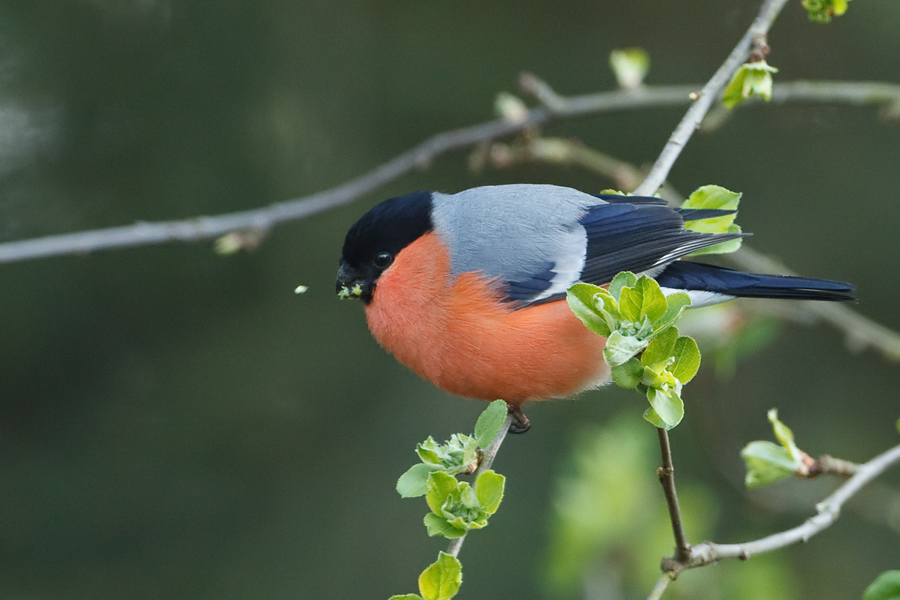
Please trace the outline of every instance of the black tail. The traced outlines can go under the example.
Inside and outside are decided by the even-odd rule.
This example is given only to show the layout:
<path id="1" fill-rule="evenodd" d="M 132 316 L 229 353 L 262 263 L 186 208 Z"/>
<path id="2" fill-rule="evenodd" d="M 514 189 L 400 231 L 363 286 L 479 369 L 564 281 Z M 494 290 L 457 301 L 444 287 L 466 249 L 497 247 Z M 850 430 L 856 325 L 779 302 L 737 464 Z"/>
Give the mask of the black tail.
<path id="1" fill-rule="evenodd" d="M 856 300 L 852 293 L 856 286 L 842 282 L 802 277 L 748 273 L 701 263 L 685 261 L 675 261 L 654 279 L 663 287 L 684 290 L 705 291 L 729 296 L 805 300 L 842 301 Z"/>

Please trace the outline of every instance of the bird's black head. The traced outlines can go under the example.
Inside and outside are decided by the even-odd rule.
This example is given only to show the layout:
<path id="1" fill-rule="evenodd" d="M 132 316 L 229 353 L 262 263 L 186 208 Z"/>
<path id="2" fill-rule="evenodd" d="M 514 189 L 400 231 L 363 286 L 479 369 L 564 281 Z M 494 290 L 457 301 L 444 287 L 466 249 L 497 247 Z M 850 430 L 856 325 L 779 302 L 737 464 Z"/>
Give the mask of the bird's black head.
<path id="1" fill-rule="evenodd" d="M 365 304 L 371 301 L 377 279 L 391 264 L 398 253 L 411 243 L 434 228 L 431 220 L 432 198 L 431 192 L 419 191 L 407 195 L 388 199 L 377 205 L 360 218 L 351 228 L 345 237 L 336 285 L 336 290 L 341 298 L 361 298 Z"/>

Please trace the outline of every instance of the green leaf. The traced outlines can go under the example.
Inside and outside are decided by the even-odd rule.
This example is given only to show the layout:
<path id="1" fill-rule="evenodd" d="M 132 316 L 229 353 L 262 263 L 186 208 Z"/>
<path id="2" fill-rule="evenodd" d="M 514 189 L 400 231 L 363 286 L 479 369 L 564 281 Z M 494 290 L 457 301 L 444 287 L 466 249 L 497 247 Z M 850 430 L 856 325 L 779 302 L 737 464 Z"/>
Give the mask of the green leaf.
<path id="1" fill-rule="evenodd" d="M 626 336 L 616 331 L 609 336 L 606 346 L 603 352 L 604 358 L 609 366 L 614 367 L 623 364 L 629 360 L 646 347 L 648 342 L 637 338 L 633 336 Z"/>
<path id="2" fill-rule="evenodd" d="M 481 413 L 476 423 L 474 433 L 478 447 L 482 448 L 486 448 L 490 443 L 499 433 L 505 421 L 508 410 L 507 404 L 502 400 L 495 400 L 489 404 L 487 408 Z"/>
<path id="3" fill-rule="evenodd" d="M 433 513 L 427 513 L 424 518 L 424 522 L 427 532 L 430 537 L 438 536 L 442 536 L 448 539 L 458 538 L 466 535 L 467 529 L 453 526 L 443 517 Z"/>
<path id="4" fill-rule="evenodd" d="M 733 108 L 752 95 L 763 98 L 767 101 L 771 99 L 773 84 L 772 74 L 777 72 L 777 69 L 767 64 L 765 59 L 751 63 L 745 63 L 740 67 L 724 90 L 722 101 L 724 106 L 729 109 Z"/>
<path id="5" fill-rule="evenodd" d="M 505 477 L 491 470 L 485 470 L 476 480 L 475 489 L 478 500 L 483 510 L 489 515 L 495 513 L 501 502 L 504 494 L 505 482 Z"/>
<path id="6" fill-rule="evenodd" d="M 656 414 L 664 425 L 662 427 L 668 430 L 673 428 L 679 424 L 683 418 L 684 414 L 684 407 L 683 402 L 675 390 L 663 390 L 651 388 L 647 392 L 647 398 Z"/>
<path id="7" fill-rule="evenodd" d="M 423 571 L 418 580 L 420 593 L 425 600 L 449 600 L 455 596 L 459 589 L 462 581 L 462 567 L 460 562 L 457 558 L 440 551 L 438 560 Z"/>
<path id="8" fill-rule="evenodd" d="M 900 419 L 898 419 L 898 421 L 896 422 L 896 426 L 897 428 L 899 434 L 900 432 Z"/>
<path id="9" fill-rule="evenodd" d="M 643 353 L 641 357 L 641 363 L 646 366 L 651 366 L 661 362 L 667 363 L 672 356 L 679 333 L 677 327 L 669 327 L 661 332 L 652 339 Z"/>
<path id="10" fill-rule="evenodd" d="M 900 600 L 900 570 L 891 570 L 881 574 L 865 590 L 863 596 L 863 600 Z"/>
<path id="11" fill-rule="evenodd" d="M 395 595 L 390 597 L 389 600 L 424 600 L 417 594 L 406 594 L 402 595 Z"/>
<path id="12" fill-rule="evenodd" d="M 586 283 L 576 283 L 567 290 L 567 301 L 571 311 L 584 323 L 587 328 L 603 337 L 609 337 L 611 330 L 605 314 L 598 309 L 596 296 L 601 288 Z"/>
<path id="13" fill-rule="evenodd" d="M 624 89 L 635 89 L 640 87 L 649 69 L 650 61 L 649 54 L 643 48 L 627 48 L 629 49 L 613 50 L 610 55 L 610 65 L 616 77 L 619 86 Z"/>
<path id="14" fill-rule="evenodd" d="M 681 315 L 691 304 L 691 300 L 688 294 L 681 292 L 677 292 L 668 295 L 666 298 L 668 307 L 665 313 L 658 321 L 654 323 L 654 328 L 658 331 L 662 331 L 666 328 L 674 324 Z"/>
<path id="15" fill-rule="evenodd" d="M 432 512 L 438 515 L 443 514 L 443 506 L 449 496 L 458 490 L 460 484 L 458 480 L 453 476 L 441 471 L 434 471 L 428 475 L 427 482 L 426 501 Z"/>
<path id="16" fill-rule="evenodd" d="M 799 466 L 801 459 L 801 450 L 797 447 L 792 430 L 777 418 L 777 409 L 772 408 L 767 413 L 767 417 L 772 425 L 776 437 L 784 448 L 789 452 L 792 458 Z"/>
<path id="17" fill-rule="evenodd" d="M 611 373 L 613 381 L 620 387 L 630 389 L 636 387 L 643 377 L 644 367 L 639 359 L 633 357 L 624 363 L 611 368 Z"/>
<path id="18" fill-rule="evenodd" d="M 706 185 L 696 189 L 682 205 L 682 209 L 702 209 L 737 210 L 742 194 L 727 189 L 717 185 Z M 729 226 L 733 224 L 737 214 L 731 214 L 718 217 L 699 220 L 687 221 L 685 228 L 701 233 L 715 233 L 719 234 L 729 232 Z"/>
<path id="19" fill-rule="evenodd" d="M 658 428 L 668 429 L 667 425 L 658 414 L 652 407 L 647 408 L 643 414 L 643 418 Z"/>
<path id="20" fill-rule="evenodd" d="M 430 435 L 425 441 L 417 445 L 416 451 L 420 459 L 423 463 L 437 468 L 441 468 L 444 466 L 444 462 L 441 456 L 441 447 Z"/>
<path id="21" fill-rule="evenodd" d="M 621 304 L 621 290 L 626 287 L 634 287 L 637 281 L 637 277 L 633 273 L 625 271 L 619 273 L 614 277 L 609 286 L 609 292 L 614 299 Z"/>
<path id="22" fill-rule="evenodd" d="M 641 318 L 647 317 L 652 323 L 663 317 L 667 309 L 667 303 L 665 295 L 661 292 L 659 284 L 653 279 L 643 275 L 638 281 L 641 290 L 642 300 L 643 300 L 640 313 Z"/>
<path id="23" fill-rule="evenodd" d="M 398 480 L 396 486 L 397 492 L 404 498 L 418 497 L 426 494 L 428 477 L 432 470 L 430 466 L 422 463 L 418 463 L 406 471 Z"/>
<path id="24" fill-rule="evenodd" d="M 742 246 L 743 238 L 734 238 L 723 242 L 702 248 L 691 253 L 690 256 L 694 256 L 714 254 L 725 254 L 735 252 Z M 742 233 L 741 227 L 736 224 L 732 224 L 727 228 L 727 233 Z"/>
<path id="25" fill-rule="evenodd" d="M 683 336 L 678 338 L 674 345 L 672 354 L 675 359 L 674 363 L 668 368 L 671 372 L 682 384 L 686 384 L 693 379 L 699 369 L 701 361 L 701 357 L 700 352 L 695 340 L 687 336 Z"/>
<path id="26" fill-rule="evenodd" d="M 800 462 L 794 459 L 786 448 L 767 441 L 752 441 L 741 452 L 741 456 L 744 460 L 747 471 L 745 478 L 745 485 L 750 488 L 769 484 L 779 480 L 793 476 L 800 466 Z"/>
<path id="27" fill-rule="evenodd" d="M 625 287 L 621 291 L 621 296 L 619 300 L 619 308 L 624 319 L 631 322 L 637 322 L 641 321 L 641 310 L 643 303 L 643 296 L 639 288 Z"/>

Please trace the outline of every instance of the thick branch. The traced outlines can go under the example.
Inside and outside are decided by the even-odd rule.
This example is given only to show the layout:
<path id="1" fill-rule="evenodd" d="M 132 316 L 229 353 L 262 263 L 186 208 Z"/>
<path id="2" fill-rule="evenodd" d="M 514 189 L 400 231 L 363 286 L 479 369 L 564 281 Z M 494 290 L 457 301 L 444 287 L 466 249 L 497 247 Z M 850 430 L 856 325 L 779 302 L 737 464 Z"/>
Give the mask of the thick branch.
<path id="1" fill-rule="evenodd" d="M 0 243 L 0 264 L 60 255 L 88 253 L 92 251 L 176 242 L 195 242 L 213 239 L 233 231 L 252 229 L 264 232 L 281 223 L 304 218 L 350 203 L 413 170 L 425 167 L 442 154 L 518 133 L 524 129 L 559 119 L 580 117 L 616 111 L 688 104 L 690 95 L 698 86 L 663 86 L 614 91 L 573 97 L 559 97 L 543 83 L 532 76 L 524 76 L 523 83 L 530 92 L 549 105 L 529 110 L 524 119 L 514 122 L 497 120 L 438 134 L 362 176 L 329 190 L 262 208 L 226 214 L 163 222 L 139 222 L 131 225 Z M 807 102 L 900 105 L 900 85 L 872 82 L 790 82 L 776 84 L 772 102 L 803 101 Z"/>
<path id="2" fill-rule="evenodd" d="M 498 451 L 516 418 L 510 412 L 507 416 L 502 427 L 496 436 L 484 450 L 478 467 L 473 476 L 473 480 L 477 480 L 477 477 L 483 472 L 490 469 Z M 447 553 L 455 557 L 458 555 L 466 536 L 456 538 L 451 540 L 447 549 Z"/>
<path id="3" fill-rule="evenodd" d="M 892 465 L 900 462 L 900 446 L 896 446 L 866 463 L 859 466 L 855 474 L 831 495 L 816 506 L 817 514 L 795 528 L 768 536 L 759 540 L 738 544 L 719 544 L 708 542 L 691 547 L 688 560 L 666 559 L 663 565 L 664 570 L 676 575 L 681 571 L 706 565 L 723 559 L 732 558 L 746 559 L 755 555 L 783 548 L 796 543 L 808 541 L 811 537 L 829 527 L 839 516 L 842 506 L 863 487 L 881 474 Z"/>
<path id="4" fill-rule="evenodd" d="M 652 195 L 657 191 L 666 179 L 675 161 L 694 132 L 698 127 L 711 106 L 737 70 L 747 59 L 754 40 L 765 36 L 787 0 L 766 0 L 755 20 L 729 56 L 703 88 L 696 101 L 690 108 L 672 134 L 644 182 L 634 191 L 638 195 Z"/>

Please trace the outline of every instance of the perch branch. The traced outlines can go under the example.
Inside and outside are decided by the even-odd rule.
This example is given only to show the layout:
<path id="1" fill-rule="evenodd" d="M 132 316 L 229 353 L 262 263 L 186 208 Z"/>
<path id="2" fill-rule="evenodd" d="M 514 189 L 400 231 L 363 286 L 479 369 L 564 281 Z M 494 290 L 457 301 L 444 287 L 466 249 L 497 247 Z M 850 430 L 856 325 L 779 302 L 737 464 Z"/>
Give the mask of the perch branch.
<path id="1" fill-rule="evenodd" d="M 503 425 L 498 433 L 495 437 L 484 450 L 478 467 L 473 476 L 473 480 L 477 480 L 477 477 L 486 470 L 490 469 L 498 451 L 515 419 L 514 415 L 510 413 L 506 418 Z M 457 558 L 466 536 L 462 536 L 451 540 L 448 546 L 447 553 Z"/>

